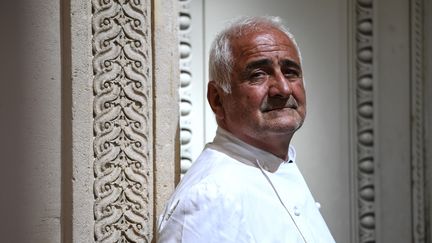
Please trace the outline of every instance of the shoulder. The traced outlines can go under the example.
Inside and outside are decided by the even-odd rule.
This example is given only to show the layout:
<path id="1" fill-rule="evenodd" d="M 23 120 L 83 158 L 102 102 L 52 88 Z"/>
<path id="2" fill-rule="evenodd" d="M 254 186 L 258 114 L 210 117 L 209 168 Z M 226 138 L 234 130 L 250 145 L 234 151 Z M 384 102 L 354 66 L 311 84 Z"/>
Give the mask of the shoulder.
<path id="1" fill-rule="evenodd" d="M 234 195 L 218 184 L 206 181 L 203 181 L 192 186 L 176 197 L 168 206 L 166 212 L 160 219 L 160 225 L 158 231 L 160 242 L 187 242 L 191 243 L 210 242 L 233 242 L 238 229 L 241 227 L 243 218 L 241 205 Z"/>
<path id="2" fill-rule="evenodd" d="M 227 193 L 232 190 L 235 190 L 237 185 L 241 184 L 243 180 L 239 179 L 249 174 L 250 167 L 230 157 L 223 153 L 213 149 L 207 148 L 202 153 L 192 165 L 186 174 L 185 174 L 177 188 L 175 194 L 194 193 L 194 192 L 198 193 L 202 191 Z"/>
<path id="3" fill-rule="evenodd" d="M 242 187 L 243 182 L 239 178 L 243 172 L 238 172 L 237 165 L 230 161 L 230 158 L 216 151 L 205 151 L 195 163 L 184 177 L 174 193 L 165 209 L 165 213 L 160 217 L 159 228 L 159 237 L 162 239 L 182 239 L 174 242 L 208 242 L 209 237 L 220 240 L 215 242 L 233 242 L 232 239 L 218 238 L 217 237 L 231 236 L 234 238 L 244 219 L 242 205 L 244 199 Z M 219 234 L 224 231 L 224 235 Z"/>
<path id="4" fill-rule="evenodd" d="M 223 209 L 226 205 L 230 210 L 233 204 L 237 202 L 240 199 L 244 181 L 238 179 L 242 176 L 242 172 L 235 171 L 237 170 L 229 165 L 224 165 L 220 164 L 197 174 L 192 172 L 186 175 L 185 176 L 173 195 L 172 199 L 175 201 L 184 201 L 184 204 L 188 210 L 205 210 L 214 206 Z"/>

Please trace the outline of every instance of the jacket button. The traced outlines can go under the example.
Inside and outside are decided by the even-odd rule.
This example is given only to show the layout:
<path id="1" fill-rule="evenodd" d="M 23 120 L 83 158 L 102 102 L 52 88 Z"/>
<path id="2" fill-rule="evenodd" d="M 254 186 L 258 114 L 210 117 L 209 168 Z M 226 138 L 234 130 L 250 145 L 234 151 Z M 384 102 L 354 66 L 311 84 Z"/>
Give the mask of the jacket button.
<path id="1" fill-rule="evenodd" d="M 294 206 L 294 215 L 299 216 L 300 216 L 300 211 L 298 207 L 296 206 Z"/>

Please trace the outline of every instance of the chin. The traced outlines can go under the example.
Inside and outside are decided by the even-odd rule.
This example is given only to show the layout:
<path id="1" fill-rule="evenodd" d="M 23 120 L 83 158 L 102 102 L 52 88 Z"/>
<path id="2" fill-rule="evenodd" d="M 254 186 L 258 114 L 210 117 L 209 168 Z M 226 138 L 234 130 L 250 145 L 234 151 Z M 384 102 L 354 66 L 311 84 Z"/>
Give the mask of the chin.
<path id="1" fill-rule="evenodd" d="M 292 118 L 292 117 L 289 118 L 285 117 L 281 117 L 279 118 L 269 122 L 268 124 L 276 129 L 280 130 L 284 130 L 295 131 L 300 128 L 303 124 L 303 119 L 302 119 L 299 117 Z"/>
<path id="2" fill-rule="evenodd" d="M 297 123 L 293 124 L 275 124 L 267 129 L 270 130 L 275 133 L 286 134 L 291 134 L 297 131 L 302 125 L 302 123 Z"/>

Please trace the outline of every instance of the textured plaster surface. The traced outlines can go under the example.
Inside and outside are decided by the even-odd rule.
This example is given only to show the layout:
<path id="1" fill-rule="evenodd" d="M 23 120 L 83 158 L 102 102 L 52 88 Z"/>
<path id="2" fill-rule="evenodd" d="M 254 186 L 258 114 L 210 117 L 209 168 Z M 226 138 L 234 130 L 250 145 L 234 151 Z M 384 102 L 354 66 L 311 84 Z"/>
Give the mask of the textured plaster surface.
<path id="1" fill-rule="evenodd" d="M 67 242 L 89 242 L 93 241 L 93 229 L 94 225 L 93 212 L 93 126 L 93 91 L 92 84 L 93 76 L 92 72 L 91 25 L 91 1 L 71 1 L 70 12 L 66 12 L 64 18 L 70 20 L 70 32 L 65 34 L 64 47 L 70 51 L 70 55 L 63 56 L 65 63 L 69 62 L 69 69 L 65 70 L 64 77 L 65 86 L 69 86 L 71 90 L 65 90 L 65 92 L 71 92 L 71 98 L 64 101 L 69 104 L 69 110 L 72 120 L 69 130 L 64 132 L 71 135 L 66 144 L 71 142 L 72 151 L 65 151 L 66 155 L 65 163 L 71 163 L 64 167 L 65 184 L 64 191 L 71 190 L 72 198 L 65 198 L 65 204 L 72 203 L 68 208 L 66 204 L 64 213 L 66 222 L 65 235 Z M 72 225 L 66 226 L 71 223 L 72 221 Z"/>
<path id="2" fill-rule="evenodd" d="M 178 105 L 178 76 L 179 78 L 177 35 L 177 1 L 155 1 L 154 4 L 154 61 L 154 109 L 155 123 L 154 138 L 155 188 L 155 217 L 158 217 L 162 212 L 165 203 L 173 191 L 175 186 L 175 168 L 178 168 L 179 160 L 178 129 L 179 108 Z"/>

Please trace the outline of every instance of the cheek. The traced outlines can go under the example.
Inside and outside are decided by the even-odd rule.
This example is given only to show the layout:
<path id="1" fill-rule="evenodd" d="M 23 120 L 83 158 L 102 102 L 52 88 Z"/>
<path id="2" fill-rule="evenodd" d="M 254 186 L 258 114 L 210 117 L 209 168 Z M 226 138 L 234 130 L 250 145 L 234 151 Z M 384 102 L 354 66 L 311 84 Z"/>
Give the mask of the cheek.
<path id="1" fill-rule="evenodd" d="M 263 85 L 264 86 L 259 87 L 255 87 L 255 88 L 246 93 L 245 92 L 245 97 L 248 103 L 255 106 L 259 106 L 263 101 L 264 99 L 268 94 L 268 88 Z"/>
<path id="2" fill-rule="evenodd" d="M 244 102 L 244 108 L 243 106 L 244 111 L 243 112 L 253 113 L 260 112 L 262 106 L 263 100 L 265 96 L 263 95 L 253 94 L 255 95 L 249 95 L 245 97 Z"/>
<path id="3" fill-rule="evenodd" d="M 242 89 L 236 90 L 235 94 L 233 91 L 233 105 L 235 105 L 236 111 L 238 113 L 244 113 L 249 112 L 247 113 L 255 112 L 260 109 L 262 103 L 267 94 L 267 93 L 264 87 L 259 87 L 253 86 L 255 87 L 243 87 Z"/>
<path id="4" fill-rule="evenodd" d="M 301 84 L 300 84 L 293 87 L 293 94 L 297 100 L 297 101 L 302 103 L 305 104 L 306 102 L 306 96 L 304 86 Z"/>

